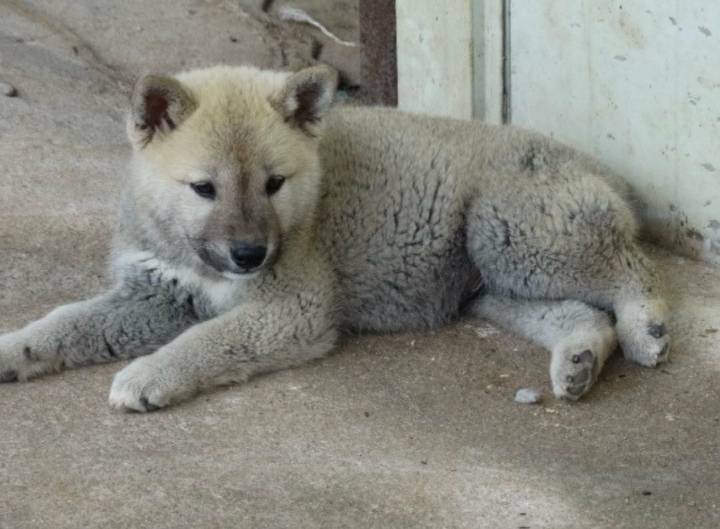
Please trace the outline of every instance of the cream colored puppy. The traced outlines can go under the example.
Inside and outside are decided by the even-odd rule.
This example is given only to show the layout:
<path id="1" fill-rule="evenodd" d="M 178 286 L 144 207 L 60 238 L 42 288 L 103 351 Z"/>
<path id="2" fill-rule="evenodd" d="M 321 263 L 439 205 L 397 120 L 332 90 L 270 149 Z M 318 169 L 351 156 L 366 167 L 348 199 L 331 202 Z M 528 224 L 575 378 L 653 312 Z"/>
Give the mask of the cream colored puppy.
<path id="1" fill-rule="evenodd" d="M 637 224 L 628 202 L 628 186 L 600 164 L 548 138 L 515 128 L 408 115 L 388 108 L 330 108 L 337 79 L 328 68 L 312 68 L 292 74 L 241 67 L 219 67 L 166 77 L 144 77 L 134 91 L 127 130 L 134 152 L 112 254 L 115 288 L 93 299 L 63 306 L 19 331 L 0 337 L 0 379 L 23 380 L 64 368 L 141 356 L 117 374 L 109 394 L 112 406 L 147 412 L 183 399 L 203 389 L 304 362 L 329 352 L 345 330 L 376 332 L 438 327 L 456 318 L 462 306 L 529 337 L 552 351 L 551 380 L 556 396 L 575 400 L 589 390 L 618 340 L 626 357 L 653 367 L 668 356 L 667 312 L 652 265 L 636 243 Z"/>

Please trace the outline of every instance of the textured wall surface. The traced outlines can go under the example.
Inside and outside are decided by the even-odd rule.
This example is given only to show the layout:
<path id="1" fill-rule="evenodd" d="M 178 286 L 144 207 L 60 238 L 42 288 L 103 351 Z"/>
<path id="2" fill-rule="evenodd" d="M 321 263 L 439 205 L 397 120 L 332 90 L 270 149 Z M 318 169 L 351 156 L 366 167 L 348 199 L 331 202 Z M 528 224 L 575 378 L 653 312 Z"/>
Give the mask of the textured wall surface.
<path id="1" fill-rule="evenodd" d="M 604 160 L 632 181 L 642 200 L 642 213 L 655 239 L 681 253 L 720 264 L 720 3 L 711 0 L 665 1 L 574 0 L 510 1 L 511 122 L 545 132 Z"/>
<path id="2" fill-rule="evenodd" d="M 463 119 L 477 118 L 490 123 L 502 123 L 504 111 L 504 23 L 504 0 L 450 0 L 443 2 L 432 0 L 397 0 L 398 91 L 400 108 L 410 112 Z"/>
<path id="3" fill-rule="evenodd" d="M 471 0 L 449 0 L 445 3 L 432 0 L 397 0 L 398 37 L 398 92 L 400 108 L 409 112 L 468 119 L 473 113 L 472 37 Z"/>

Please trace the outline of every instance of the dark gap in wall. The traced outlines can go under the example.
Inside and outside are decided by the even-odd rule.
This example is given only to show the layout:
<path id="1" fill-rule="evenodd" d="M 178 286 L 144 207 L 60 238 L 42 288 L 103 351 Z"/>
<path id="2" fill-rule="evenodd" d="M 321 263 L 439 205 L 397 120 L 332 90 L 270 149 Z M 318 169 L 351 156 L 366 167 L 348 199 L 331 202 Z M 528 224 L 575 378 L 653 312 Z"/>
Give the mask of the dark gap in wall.
<path id="1" fill-rule="evenodd" d="M 363 48 L 362 75 L 366 93 L 364 98 L 370 103 L 392 106 L 397 106 L 397 60 L 395 0 L 359 0 L 360 38 Z"/>
<path id="2" fill-rule="evenodd" d="M 502 52 L 503 56 L 502 63 L 503 94 L 502 107 L 502 122 L 508 124 L 512 122 L 511 103 L 511 68 L 510 64 L 511 58 L 511 0 L 503 0 L 502 4 L 503 34 L 503 47 Z"/>

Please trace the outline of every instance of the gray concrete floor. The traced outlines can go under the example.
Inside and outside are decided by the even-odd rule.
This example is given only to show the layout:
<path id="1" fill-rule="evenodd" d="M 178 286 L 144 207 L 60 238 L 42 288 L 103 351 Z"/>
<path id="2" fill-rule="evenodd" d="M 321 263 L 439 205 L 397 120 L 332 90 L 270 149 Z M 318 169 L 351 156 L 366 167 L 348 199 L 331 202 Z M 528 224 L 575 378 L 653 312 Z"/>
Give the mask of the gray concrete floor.
<path id="1" fill-rule="evenodd" d="M 352 338 L 329 359 L 205 395 L 189 403 L 150 415 L 113 413 L 105 402 L 116 364 L 80 370 L 27 383 L 0 385 L 0 528 L 322 528 L 716 528 L 720 518 L 720 271 L 656 250 L 672 294 L 674 346 L 672 361 L 658 370 L 645 370 L 614 357 L 593 392 L 574 406 L 552 400 L 547 381 L 548 354 L 479 320 L 465 320 L 435 334 Z M 127 152 L 123 129 L 123 112 L 128 84 L 139 72 L 221 62 L 249 62 L 274 67 L 311 60 L 313 33 L 285 28 L 265 16 L 254 2 L 159 0 L 155 2 L 8 0 L 0 3 L 0 80 L 17 86 L 19 98 L 0 97 L 0 332 L 10 330 L 62 303 L 95 293 L 103 286 L 104 255 Z M 346 13 L 330 2 L 298 2 L 331 21 L 343 38 L 353 37 L 352 2 Z M 543 387 L 546 399 L 538 407 L 513 403 L 514 390 L 523 386 Z"/>

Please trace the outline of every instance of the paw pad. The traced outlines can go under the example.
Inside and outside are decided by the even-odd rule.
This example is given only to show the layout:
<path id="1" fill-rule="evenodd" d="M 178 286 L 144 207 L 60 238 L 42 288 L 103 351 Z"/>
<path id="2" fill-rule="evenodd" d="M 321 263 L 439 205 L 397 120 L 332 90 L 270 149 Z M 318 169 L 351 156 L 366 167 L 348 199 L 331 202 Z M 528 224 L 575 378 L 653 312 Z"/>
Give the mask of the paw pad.
<path id="1" fill-rule="evenodd" d="M 654 338 L 658 339 L 661 338 L 667 334 L 667 330 L 665 324 L 661 323 L 659 324 L 653 324 L 649 325 L 648 330 L 648 334 Z"/>
<path id="2" fill-rule="evenodd" d="M 591 374 L 591 368 L 586 367 L 574 375 L 566 375 L 566 382 L 570 383 L 579 384 L 586 382 L 590 378 Z"/>
<path id="3" fill-rule="evenodd" d="M 150 412 L 160 409 L 160 406 L 157 405 L 150 402 L 149 401 L 146 397 L 142 396 L 139 400 L 140 404 L 145 408 L 145 411 Z"/>
<path id="4" fill-rule="evenodd" d="M 591 350 L 586 350 L 579 354 L 574 354 L 571 359 L 571 361 L 575 364 L 581 363 L 582 362 L 586 362 L 592 359 L 593 358 L 593 354 Z"/>
<path id="5" fill-rule="evenodd" d="M 586 388 L 582 385 L 576 385 L 574 386 L 567 386 L 565 389 L 566 393 L 572 397 L 576 397 L 577 398 L 581 396 L 586 390 Z M 564 397 L 567 398 L 569 397 Z"/>
<path id="6" fill-rule="evenodd" d="M 561 398 L 568 400 L 576 400 L 590 389 L 599 370 L 599 364 L 598 359 L 592 350 L 588 349 L 570 356 L 568 365 L 566 364 L 567 374 L 562 378 L 561 391 L 555 393 Z"/>

